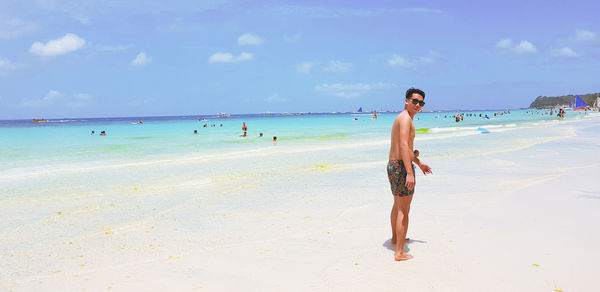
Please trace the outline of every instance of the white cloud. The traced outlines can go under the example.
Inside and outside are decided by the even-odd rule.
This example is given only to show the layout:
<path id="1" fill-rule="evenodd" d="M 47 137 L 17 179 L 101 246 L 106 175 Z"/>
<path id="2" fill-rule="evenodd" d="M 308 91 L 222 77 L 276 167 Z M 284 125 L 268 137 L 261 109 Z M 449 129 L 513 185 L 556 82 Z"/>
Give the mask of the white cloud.
<path id="1" fill-rule="evenodd" d="M 79 93 L 69 96 L 66 95 L 56 90 L 50 90 L 45 96 L 39 99 L 26 99 L 21 103 L 21 107 L 37 107 L 58 105 L 59 106 L 78 107 L 82 107 L 87 106 L 89 102 L 93 99 L 93 95 L 85 93 Z"/>
<path id="2" fill-rule="evenodd" d="M 53 104 L 57 101 L 63 97 L 63 95 L 58 91 L 54 90 L 50 90 L 45 96 L 40 99 L 25 99 L 21 104 L 21 106 L 25 107 L 29 107 L 46 106 Z"/>
<path id="3" fill-rule="evenodd" d="M 302 36 L 300 33 L 296 33 L 298 34 L 290 35 L 284 35 L 284 38 L 283 38 L 286 43 L 295 43 L 300 41 Z"/>
<path id="4" fill-rule="evenodd" d="M 193 21 L 190 21 L 184 18 L 178 17 L 177 17 L 173 19 L 171 23 L 164 25 L 160 25 L 159 29 L 164 31 L 164 30 L 172 32 L 192 32 L 204 30 L 203 26 Z"/>
<path id="5" fill-rule="evenodd" d="M 339 83 L 329 84 L 322 84 L 315 87 L 315 91 L 329 95 L 344 98 L 354 98 L 358 97 L 367 92 L 377 90 L 384 90 L 393 88 L 398 86 L 391 83 L 384 83 L 380 82 L 378 83 L 365 83 L 343 84 Z"/>
<path id="6" fill-rule="evenodd" d="M 232 63 L 236 62 L 249 61 L 253 59 L 253 55 L 249 53 L 243 52 L 238 56 L 233 56 L 232 54 L 228 53 L 217 52 L 210 56 L 208 60 L 209 63 Z"/>
<path id="7" fill-rule="evenodd" d="M 81 48 L 85 45 L 86 41 L 74 34 L 68 33 L 61 38 L 54 40 L 49 41 L 45 44 L 38 42 L 34 42 L 29 50 L 30 53 L 41 56 L 53 56 L 65 54 L 75 51 Z"/>
<path id="8" fill-rule="evenodd" d="M 313 71 L 312 70 L 320 63 L 314 62 L 310 62 L 306 61 L 296 65 L 296 71 L 300 73 L 309 74 Z"/>
<path id="9" fill-rule="evenodd" d="M 238 38 L 238 44 L 241 45 L 259 45 L 263 43 L 264 42 L 262 38 L 258 37 L 258 36 L 247 33 Z"/>
<path id="10" fill-rule="evenodd" d="M 63 96 L 59 91 L 54 90 L 50 90 L 42 99 L 42 101 L 47 102 L 53 102 L 57 100 Z"/>
<path id="11" fill-rule="evenodd" d="M 353 63 L 347 63 L 339 61 L 332 60 L 327 63 L 323 64 L 319 62 L 315 62 L 305 61 L 296 65 L 296 71 L 305 74 L 309 74 L 318 69 L 324 72 L 341 73 L 345 73 L 353 71 Z"/>
<path id="12" fill-rule="evenodd" d="M 496 48 L 497 47 L 503 50 L 521 54 L 522 53 L 533 53 L 537 51 L 536 47 L 530 42 L 525 40 L 520 41 L 518 44 L 514 44 L 512 39 L 508 38 L 507 38 L 499 40 L 496 44 Z"/>
<path id="13" fill-rule="evenodd" d="M 497 47 L 506 49 L 511 47 L 512 45 L 512 39 L 508 38 L 504 39 L 500 39 L 502 40 L 498 41 L 496 45 Z"/>
<path id="14" fill-rule="evenodd" d="M 353 70 L 353 64 L 351 63 L 346 63 L 339 61 L 330 61 L 323 69 L 323 71 L 328 72 L 333 72 L 344 73 L 349 72 Z"/>
<path id="15" fill-rule="evenodd" d="M 513 48 L 514 51 L 518 53 L 532 53 L 537 51 L 537 50 L 534 45 L 530 42 L 523 40 L 519 43 L 519 44 L 514 47 Z"/>
<path id="16" fill-rule="evenodd" d="M 412 67 L 422 65 L 430 64 L 434 62 L 434 58 L 433 57 L 437 55 L 433 53 L 428 57 L 419 57 L 410 59 L 394 54 L 387 61 L 387 65 L 393 67 Z"/>
<path id="17" fill-rule="evenodd" d="M 152 60 L 144 53 L 146 52 L 141 52 L 131 61 L 130 65 L 135 66 L 143 66 L 147 64 L 151 63 Z"/>
<path id="18" fill-rule="evenodd" d="M 571 49 L 572 48 L 566 47 L 563 48 L 557 49 L 552 52 L 553 56 L 558 57 L 576 57 L 579 55 Z"/>
<path id="19" fill-rule="evenodd" d="M 0 58 L 0 76 L 8 74 L 7 73 L 7 72 L 17 67 L 16 64 L 5 58 Z"/>
<path id="20" fill-rule="evenodd" d="M 89 101 L 93 99 L 93 97 L 91 94 L 83 93 L 74 94 L 72 99 L 67 101 L 67 106 L 79 108 L 84 107 L 88 104 Z"/>
<path id="21" fill-rule="evenodd" d="M 586 30 L 576 30 L 575 36 L 574 36 L 570 39 L 577 41 L 589 41 L 594 40 L 597 38 L 597 34 L 594 32 Z"/>
<path id="22" fill-rule="evenodd" d="M 274 93 L 265 99 L 266 102 L 271 103 L 280 103 L 287 102 L 287 99 L 280 97 L 278 93 Z"/>
<path id="23" fill-rule="evenodd" d="M 393 54 L 391 58 L 387 61 L 388 66 L 391 66 L 406 67 L 413 65 L 406 59 L 405 58 L 395 54 Z"/>

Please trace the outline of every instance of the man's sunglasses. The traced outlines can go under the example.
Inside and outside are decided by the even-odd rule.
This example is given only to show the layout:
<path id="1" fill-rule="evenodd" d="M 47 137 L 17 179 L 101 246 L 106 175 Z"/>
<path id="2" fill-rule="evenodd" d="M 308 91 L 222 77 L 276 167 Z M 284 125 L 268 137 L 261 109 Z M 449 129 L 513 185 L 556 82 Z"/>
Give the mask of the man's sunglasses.
<path id="1" fill-rule="evenodd" d="M 410 100 L 412 101 L 411 102 L 415 105 L 419 104 L 422 108 L 425 104 L 425 102 L 423 101 L 421 101 L 415 98 L 414 98 Z"/>

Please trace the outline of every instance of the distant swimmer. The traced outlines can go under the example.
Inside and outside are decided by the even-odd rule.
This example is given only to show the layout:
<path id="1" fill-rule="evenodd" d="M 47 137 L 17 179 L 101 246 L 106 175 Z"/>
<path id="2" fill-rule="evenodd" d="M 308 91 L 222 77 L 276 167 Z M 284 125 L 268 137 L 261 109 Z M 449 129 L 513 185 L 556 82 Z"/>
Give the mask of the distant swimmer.
<path id="1" fill-rule="evenodd" d="M 223 127 L 223 124 L 220 124 L 220 127 Z"/>
<path id="2" fill-rule="evenodd" d="M 91 132 L 91 135 L 94 135 L 95 133 L 95 131 L 93 129 Z"/>
<path id="3" fill-rule="evenodd" d="M 259 138 L 262 138 L 263 137 L 263 133 L 260 133 L 259 136 Z"/>
<path id="4" fill-rule="evenodd" d="M 245 131 L 247 131 L 247 127 L 244 121 L 243 123 L 242 130 Z"/>
<path id="5" fill-rule="evenodd" d="M 354 118 L 353 121 L 358 121 L 358 118 Z"/>
<path id="6" fill-rule="evenodd" d="M 277 142 L 277 138 L 278 137 L 274 136 L 272 141 L 275 142 Z"/>
<path id="7" fill-rule="evenodd" d="M 194 134 L 198 134 L 198 130 L 194 130 Z"/>
<path id="8" fill-rule="evenodd" d="M 239 136 L 241 137 L 247 137 L 247 133 L 245 130 L 242 135 Z"/>
<path id="9" fill-rule="evenodd" d="M 101 131 L 100 135 L 102 136 L 106 136 L 106 132 L 105 131 Z"/>

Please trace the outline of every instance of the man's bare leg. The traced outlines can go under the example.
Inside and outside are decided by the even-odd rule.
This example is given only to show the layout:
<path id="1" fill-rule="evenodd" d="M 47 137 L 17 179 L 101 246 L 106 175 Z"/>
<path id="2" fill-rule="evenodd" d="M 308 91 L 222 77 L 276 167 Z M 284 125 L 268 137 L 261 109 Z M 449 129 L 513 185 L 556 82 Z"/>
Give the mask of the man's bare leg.
<path id="1" fill-rule="evenodd" d="M 409 214 L 411 201 L 413 196 L 409 195 L 410 196 L 399 197 L 401 196 L 394 196 L 395 203 L 394 205 L 398 207 L 397 210 L 396 222 L 395 227 L 396 239 L 399 239 L 396 246 L 395 260 L 399 261 L 408 260 L 413 258 L 410 254 L 405 254 L 403 250 L 409 222 L 408 216 Z"/>
<path id="2" fill-rule="evenodd" d="M 398 213 L 398 203 L 396 197 L 398 196 L 394 196 L 394 203 L 391 210 L 390 220 L 391 222 L 392 233 L 391 244 L 394 245 L 397 243 L 396 228 L 396 224 Z M 407 236 L 407 238 L 405 238 L 405 242 L 409 241 L 410 240 Z"/>
<path id="3" fill-rule="evenodd" d="M 397 196 L 393 196 L 394 200 L 394 203 L 392 207 L 390 218 L 392 231 L 392 235 L 391 244 L 395 245 L 397 241 L 396 230 L 396 224 L 398 212 L 398 203 Z"/>

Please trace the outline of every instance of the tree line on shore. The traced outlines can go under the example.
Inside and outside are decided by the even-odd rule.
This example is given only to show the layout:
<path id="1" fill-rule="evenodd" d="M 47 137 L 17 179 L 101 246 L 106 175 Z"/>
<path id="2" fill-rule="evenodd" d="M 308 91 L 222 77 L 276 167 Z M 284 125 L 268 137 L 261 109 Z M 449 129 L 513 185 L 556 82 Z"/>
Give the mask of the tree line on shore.
<path id="1" fill-rule="evenodd" d="M 557 105 L 564 106 L 564 105 L 568 106 L 572 102 L 576 95 L 566 95 L 564 96 L 554 96 L 556 97 L 539 96 L 531 103 L 530 108 L 542 108 L 553 107 Z M 596 100 L 597 96 L 600 96 L 600 93 L 590 93 L 586 94 L 577 94 L 587 105 L 592 106 Z"/>

